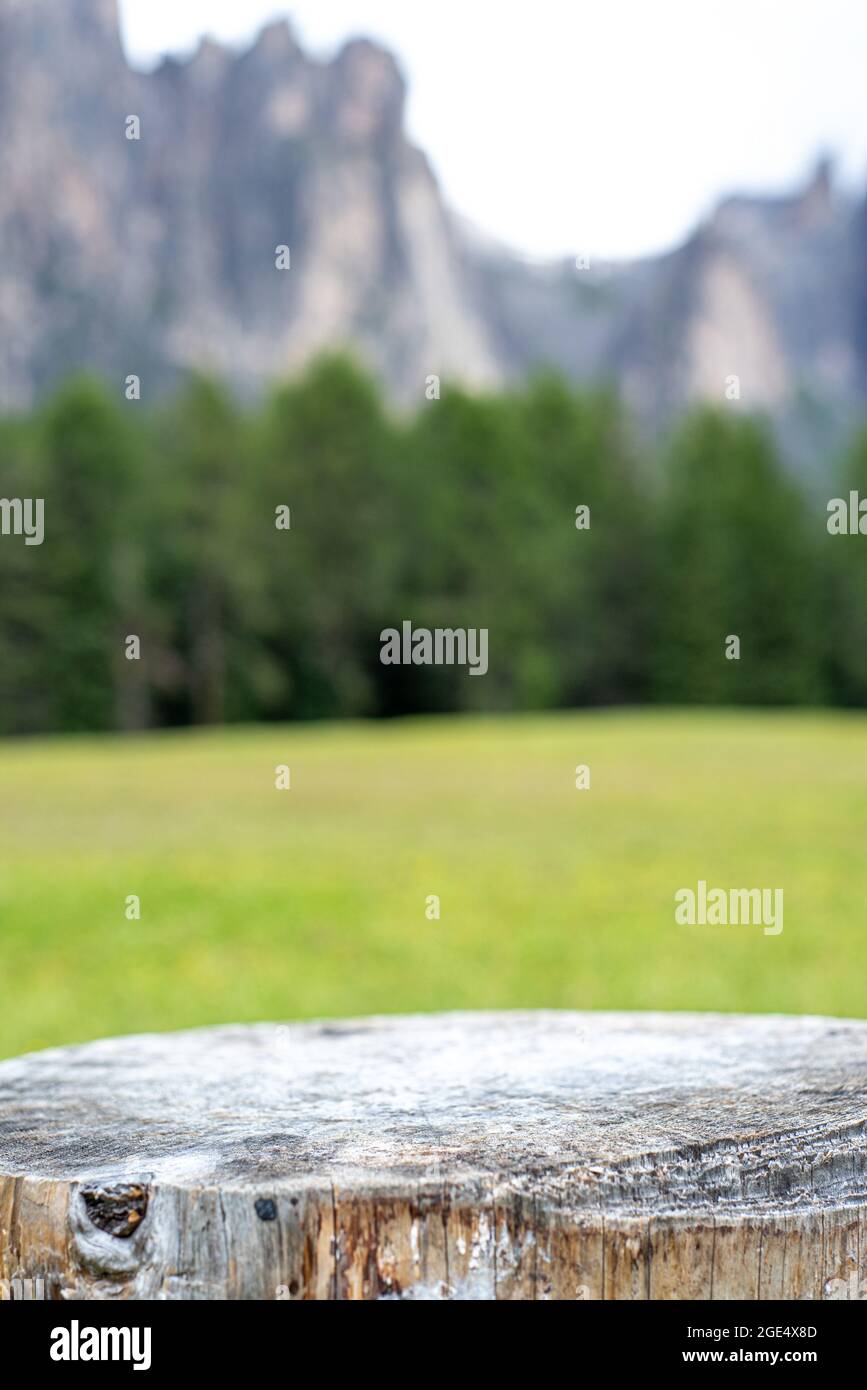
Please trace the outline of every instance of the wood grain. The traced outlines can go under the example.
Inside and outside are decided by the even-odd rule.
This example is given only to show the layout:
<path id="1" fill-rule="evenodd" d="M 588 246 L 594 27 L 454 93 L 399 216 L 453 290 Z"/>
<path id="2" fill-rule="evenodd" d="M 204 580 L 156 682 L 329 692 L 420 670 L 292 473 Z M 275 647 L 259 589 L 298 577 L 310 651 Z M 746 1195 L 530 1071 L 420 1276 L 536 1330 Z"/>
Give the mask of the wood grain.
<path id="1" fill-rule="evenodd" d="M 134 1299 L 813 1299 L 867 1297 L 867 1023 L 815 1018 L 537 1012 L 395 1017 L 328 1023 L 240 1026 L 106 1040 L 0 1062 L 0 1297 L 33 1279 L 53 1298 Z"/>

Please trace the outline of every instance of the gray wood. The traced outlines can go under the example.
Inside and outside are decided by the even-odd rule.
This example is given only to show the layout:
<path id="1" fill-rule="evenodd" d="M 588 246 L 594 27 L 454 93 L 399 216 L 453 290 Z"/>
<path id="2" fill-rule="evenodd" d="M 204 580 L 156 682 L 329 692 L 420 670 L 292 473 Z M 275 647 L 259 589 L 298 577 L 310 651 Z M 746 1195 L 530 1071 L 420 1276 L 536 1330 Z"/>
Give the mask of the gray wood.
<path id="1" fill-rule="evenodd" d="M 0 1064 L 0 1293 L 17 1281 L 43 1279 L 47 1296 L 86 1298 L 846 1298 L 867 1296 L 867 1023 L 819 1018 L 541 1012 L 433 1015 L 291 1025 L 230 1026 L 177 1034 L 128 1037 L 39 1053 Z"/>

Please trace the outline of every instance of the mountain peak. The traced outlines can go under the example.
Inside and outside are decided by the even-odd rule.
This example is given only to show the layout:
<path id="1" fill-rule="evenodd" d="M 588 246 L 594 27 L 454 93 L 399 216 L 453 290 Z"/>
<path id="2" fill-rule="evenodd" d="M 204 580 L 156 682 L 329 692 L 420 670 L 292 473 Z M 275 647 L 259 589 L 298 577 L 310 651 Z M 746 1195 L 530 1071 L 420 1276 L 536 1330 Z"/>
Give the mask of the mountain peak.
<path id="1" fill-rule="evenodd" d="M 804 222 L 813 224 L 826 220 L 832 214 L 835 189 L 834 182 L 834 159 L 827 153 L 823 153 L 818 159 L 803 191 L 800 196 L 800 211 Z"/>
<path id="2" fill-rule="evenodd" d="M 296 52 L 299 46 L 294 30 L 288 19 L 280 18 L 268 22 L 260 31 L 255 46 L 261 46 L 276 53 L 281 52 Z"/>
<path id="3" fill-rule="evenodd" d="M 336 77 L 335 92 L 339 123 L 345 135 L 363 138 L 387 129 L 398 130 L 402 127 L 405 96 L 405 83 L 395 58 L 389 51 L 368 39 L 356 38 L 349 41 L 341 48 L 332 65 Z"/>
<path id="4" fill-rule="evenodd" d="M 784 195 L 727 198 L 682 248 L 595 275 L 569 262 L 538 266 L 469 236 L 446 207 L 424 156 L 409 143 L 404 128 L 405 82 L 393 54 L 368 38 L 352 38 L 327 63 L 305 55 L 285 21 L 268 24 L 244 53 L 204 39 L 192 59 L 170 59 L 151 73 L 131 72 L 121 51 L 116 0 L 0 0 L 0 358 L 0 408 L 17 408 L 74 369 L 140 374 L 150 399 L 191 368 L 210 368 L 249 391 L 302 366 L 319 350 L 347 348 L 365 359 L 398 398 L 417 397 L 431 373 L 488 388 L 546 364 L 579 382 L 615 381 L 648 424 L 662 424 L 698 395 L 723 403 L 726 378 L 739 375 L 745 407 L 769 406 L 781 417 L 810 391 L 843 423 L 867 401 L 867 272 L 863 272 L 867 215 L 835 188 L 831 161 L 823 155 L 804 186 Z M 140 140 L 124 138 L 128 114 L 140 117 Z M 275 249 L 289 247 L 286 268 L 277 268 Z"/>

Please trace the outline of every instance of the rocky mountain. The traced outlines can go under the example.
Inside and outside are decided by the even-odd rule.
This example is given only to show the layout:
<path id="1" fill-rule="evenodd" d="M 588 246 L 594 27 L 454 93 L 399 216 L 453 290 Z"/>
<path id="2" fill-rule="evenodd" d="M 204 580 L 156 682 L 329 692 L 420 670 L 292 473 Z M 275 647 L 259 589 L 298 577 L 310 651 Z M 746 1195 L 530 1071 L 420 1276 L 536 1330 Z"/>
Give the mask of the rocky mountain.
<path id="1" fill-rule="evenodd" d="M 576 379 L 607 378 L 616 382 L 640 419 L 660 427 L 688 403 L 701 399 L 730 403 L 735 391 L 741 407 L 772 416 L 794 461 L 806 468 L 838 441 L 867 407 L 867 284 L 863 252 L 867 244 L 867 218 L 862 207 L 834 187 L 830 162 L 822 159 L 803 189 L 785 197 L 729 197 L 684 244 L 666 255 L 616 267 L 576 271 L 572 263 L 529 277 L 498 261 L 486 265 L 488 321 L 495 324 L 511 371 L 527 369 L 540 351 Z"/>
<path id="2" fill-rule="evenodd" d="M 320 349 L 347 345 L 370 363 L 400 400 L 418 397 L 431 372 L 486 388 L 549 362 L 579 381 L 614 380 L 642 419 L 655 427 L 695 398 L 723 399 L 728 378 L 739 377 L 742 405 L 771 411 L 803 458 L 863 408 L 867 394 L 867 212 L 835 190 L 827 163 L 792 197 L 728 199 L 672 253 L 620 266 L 531 265 L 503 249 L 482 245 L 448 212 L 425 156 L 407 140 L 403 126 L 404 82 L 392 56 L 371 42 L 353 41 L 327 64 L 305 56 L 285 22 L 268 26 L 249 50 L 239 54 L 205 40 L 190 61 L 167 59 L 151 74 L 133 71 L 123 55 L 115 0 L 0 0 L 0 408 L 19 407 L 71 370 L 88 366 L 119 380 L 139 374 L 145 395 L 163 390 L 191 366 L 219 371 L 247 390 L 295 370 Z M 275 267 L 278 246 L 289 247 L 289 269 Z"/>

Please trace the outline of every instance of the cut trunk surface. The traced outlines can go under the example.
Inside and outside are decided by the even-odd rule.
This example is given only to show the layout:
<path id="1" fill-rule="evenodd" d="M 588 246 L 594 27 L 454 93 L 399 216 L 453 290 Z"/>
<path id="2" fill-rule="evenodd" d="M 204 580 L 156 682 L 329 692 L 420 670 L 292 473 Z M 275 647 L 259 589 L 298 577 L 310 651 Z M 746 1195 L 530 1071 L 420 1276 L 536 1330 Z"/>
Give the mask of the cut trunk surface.
<path id="1" fill-rule="evenodd" d="M 291 1025 L 230 1026 L 176 1034 L 127 1037 L 39 1053 L 0 1064 L 0 1297 L 115 1299 L 847 1299 L 867 1296 L 867 1023 L 817 1018 L 540 1012 L 454 1014 Z"/>

